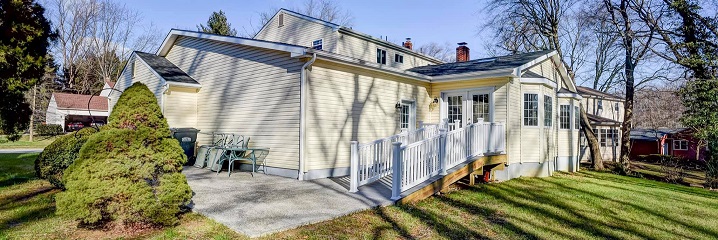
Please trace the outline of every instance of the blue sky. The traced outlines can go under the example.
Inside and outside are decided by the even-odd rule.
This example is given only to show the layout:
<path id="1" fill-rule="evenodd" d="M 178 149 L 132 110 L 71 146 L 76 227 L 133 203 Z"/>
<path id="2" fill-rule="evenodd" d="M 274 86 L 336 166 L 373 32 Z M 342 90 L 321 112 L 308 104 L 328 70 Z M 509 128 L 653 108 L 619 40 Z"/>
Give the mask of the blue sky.
<path id="1" fill-rule="evenodd" d="M 415 46 L 430 42 L 449 43 L 467 42 L 472 49 L 472 58 L 486 56 L 483 52 L 485 41 L 478 34 L 478 27 L 481 23 L 481 13 L 483 1 L 473 0 L 431 1 L 427 0 L 413 1 L 386 1 L 368 0 L 364 1 L 337 1 L 343 9 L 350 11 L 354 17 L 353 21 L 355 30 L 375 36 L 388 36 L 392 42 L 401 42 L 407 37 L 411 37 Z M 123 0 L 128 6 L 138 11 L 143 15 L 145 23 L 152 22 L 159 31 L 166 32 L 173 28 L 189 29 L 196 30 L 196 24 L 204 23 L 213 11 L 223 10 L 227 15 L 229 22 L 239 31 L 243 31 L 242 26 L 249 27 L 251 18 L 256 26 L 258 12 L 265 12 L 273 8 L 291 8 L 299 5 L 304 1 L 298 0 L 235 1 L 209 0 L 205 1 L 177 0 Z"/>

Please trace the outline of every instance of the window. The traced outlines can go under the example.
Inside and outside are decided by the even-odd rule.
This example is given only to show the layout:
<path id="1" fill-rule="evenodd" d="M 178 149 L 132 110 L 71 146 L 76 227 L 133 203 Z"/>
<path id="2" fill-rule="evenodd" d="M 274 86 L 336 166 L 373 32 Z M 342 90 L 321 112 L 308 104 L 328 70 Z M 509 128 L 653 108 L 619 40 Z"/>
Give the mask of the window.
<path id="1" fill-rule="evenodd" d="M 283 21 L 283 14 L 280 14 L 278 17 L 278 26 L 281 27 L 282 27 L 284 22 Z"/>
<path id="2" fill-rule="evenodd" d="M 463 112 L 462 114 L 463 106 L 463 96 L 448 96 L 447 98 L 448 114 L 448 118 L 449 124 L 452 124 L 457 120 L 461 121 L 463 118 Z"/>
<path id="3" fill-rule="evenodd" d="M 600 145 L 601 147 L 605 147 L 608 146 L 609 133 L 607 129 L 600 129 L 601 134 L 600 137 Z"/>
<path id="4" fill-rule="evenodd" d="M 552 126 L 552 97 L 550 96 L 545 95 L 544 98 L 544 126 L 548 127 Z"/>
<path id="5" fill-rule="evenodd" d="M 530 94 L 526 93 L 528 94 L 524 94 L 524 114 L 523 118 L 525 127 L 526 126 L 538 126 L 538 94 Z"/>
<path id="6" fill-rule="evenodd" d="M 473 119 L 474 123 L 475 123 L 479 121 L 479 119 L 483 119 L 484 123 L 490 121 L 490 111 L 489 106 L 490 108 L 489 99 L 489 94 L 472 94 L 473 110 Z"/>
<path id="7" fill-rule="evenodd" d="M 570 106 L 568 105 L 560 105 L 560 129 L 570 129 Z"/>
<path id="8" fill-rule="evenodd" d="M 574 117 L 575 121 L 574 126 L 575 129 L 580 129 L 580 108 L 578 106 L 574 106 Z"/>
<path id="9" fill-rule="evenodd" d="M 603 106 L 602 99 L 598 99 L 597 105 L 597 109 L 602 110 L 603 108 Z"/>
<path id="10" fill-rule="evenodd" d="M 395 54 L 395 57 L 394 62 L 397 63 L 403 63 L 403 55 L 399 54 Z"/>
<path id="11" fill-rule="evenodd" d="M 386 51 L 381 49 L 377 49 L 377 63 L 384 64 L 386 64 Z"/>
<path id="12" fill-rule="evenodd" d="M 410 105 L 406 104 L 402 104 L 401 106 L 400 115 L 400 128 L 403 129 L 408 129 L 409 127 L 410 115 L 409 114 L 410 109 Z"/>
<path id="13" fill-rule="evenodd" d="M 323 39 L 318 39 L 320 40 L 316 40 L 312 42 L 312 48 L 318 50 L 322 50 L 323 48 Z"/>
<path id="14" fill-rule="evenodd" d="M 674 150 L 688 150 L 688 142 L 685 140 L 674 140 L 673 142 L 674 146 Z"/>

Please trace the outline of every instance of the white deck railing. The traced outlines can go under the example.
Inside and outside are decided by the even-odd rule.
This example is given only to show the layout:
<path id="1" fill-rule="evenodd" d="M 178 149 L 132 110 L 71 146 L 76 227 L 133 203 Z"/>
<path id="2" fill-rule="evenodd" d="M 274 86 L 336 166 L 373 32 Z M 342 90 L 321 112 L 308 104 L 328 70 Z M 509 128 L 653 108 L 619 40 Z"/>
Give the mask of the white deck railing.
<path id="1" fill-rule="evenodd" d="M 399 140 L 401 134 L 369 143 L 360 145 L 356 142 L 352 142 L 352 149 L 350 173 L 350 192 L 357 192 L 359 186 L 367 184 L 389 175 L 393 175 L 392 180 L 392 198 L 398 199 L 401 193 L 429 179 L 434 176 L 447 174 L 447 170 L 475 157 L 494 153 L 498 154 L 505 151 L 505 126 L 501 123 L 487 123 L 481 122 L 472 124 L 446 132 L 446 127 L 452 127 L 446 123 L 440 130 L 438 125 L 436 135 L 429 134 L 432 130 L 423 128 L 409 134 L 416 139 L 422 138 L 412 143 L 391 140 Z"/>

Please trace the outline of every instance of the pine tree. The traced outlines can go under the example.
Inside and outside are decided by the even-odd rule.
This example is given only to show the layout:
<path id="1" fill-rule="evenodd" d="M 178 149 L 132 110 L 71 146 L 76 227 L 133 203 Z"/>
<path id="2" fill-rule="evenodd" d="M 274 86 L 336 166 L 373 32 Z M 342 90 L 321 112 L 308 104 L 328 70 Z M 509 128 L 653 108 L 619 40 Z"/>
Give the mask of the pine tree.
<path id="1" fill-rule="evenodd" d="M 0 40 L 0 103 L 0 128 L 4 133 L 13 135 L 15 140 L 20 136 L 16 134 L 27 128 L 32 112 L 30 104 L 25 101 L 25 95 L 45 73 L 44 69 L 48 60 L 47 55 L 49 44 L 54 38 L 49 21 L 44 16 L 44 8 L 32 0 L 0 0 L 0 32 L 2 36 Z"/>
<path id="2" fill-rule="evenodd" d="M 221 10 L 218 12 L 213 12 L 207 22 L 207 27 L 201 24 L 197 26 L 199 31 L 215 34 L 221 35 L 232 36 L 238 35 L 236 29 L 232 28 L 230 23 L 228 23 L 225 13 Z"/>

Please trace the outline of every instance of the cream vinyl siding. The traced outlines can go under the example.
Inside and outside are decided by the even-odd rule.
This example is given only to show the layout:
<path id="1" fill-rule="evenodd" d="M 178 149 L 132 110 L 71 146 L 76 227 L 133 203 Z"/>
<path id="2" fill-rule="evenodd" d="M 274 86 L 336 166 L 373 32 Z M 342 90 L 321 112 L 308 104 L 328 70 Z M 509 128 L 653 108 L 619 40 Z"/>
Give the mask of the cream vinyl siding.
<path id="1" fill-rule="evenodd" d="M 166 118 L 170 127 L 175 128 L 184 128 L 197 126 L 197 89 L 183 87 L 171 86 L 164 96 L 164 102 L 166 103 L 163 110 L 165 118 Z"/>
<path id="2" fill-rule="evenodd" d="M 554 82 L 558 82 L 561 78 L 559 73 L 556 69 L 554 63 L 553 65 L 553 61 L 550 58 L 545 60 L 540 63 L 530 67 L 528 71 L 538 74 Z"/>
<path id="3" fill-rule="evenodd" d="M 315 22 L 306 20 L 289 14 L 283 13 L 283 26 L 279 27 L 278 21 L 279 17 L 275 16 L 272 21 L 268 22 L 266 27 L 259 32 L 254 38 L 256 39 L 290 44 L 308 47 L 312 47 L 312 42 L 315 40 L 323 39 L 323 50 L 325 51 L 336 52 L 336 44 L 338 33 L 331 27 Z"/>
<path id="4" fill-rule="evenodd" d="M 110 98 L 108 109 L 110 114 L 114 105 L 116 104 L 121 94 L 121 91 L 124 91 L 125 89 L 133 84 L 134 75 L 135 61 L 136 55 L 132 54 L 128 60 L 123 70 L 116 81 L 114 89 L 116 89 L 119 91 L 113 91 L 109 94 L 108 98 Z"/>
<path id="5" fill-rule="evenodd" d="M 144 62 L 140 62 L 143 61 L 138 56 L 134 63 L 134 78 L 132 83 L 136 82 L 140 82 L 146 85 L 155 95 L 160 106 L 163 106 L 162 95 L 165 89 L 164 80 L 159 78 Z M 127 87 L 131 86 L 131 84 L 128 86 Z"/>
<path id="6" fill-rule="evenodd" d="M 306 170 L 349 167 L 350 142 L 354 140 L 364 143 L 399 133 L 399 110 L 395 108 L 396 103 L 402 100 L 416 100 L 417 121 L 429 119 L 429 114 L 438 114 L 438 108 L 433 112 L 429 112 L 429 105 L 432 100 L 428 92 L 428 83 L 393 76 L 363 69 L 317 60 L 312 66 L 307 79 L 307 105 L 306 154 L 307 158 Z"/>
<path id="7" fill-rule="evenodd" d="M 582 101 L 586 109 L 587 113 L 599 116 L 621 122 L 623 121 L 624 107 L 623 101 L 616 100 L 610 99 L 602 99 L 603 109 L 601 110 L 598 109 L 598 98 L 593 96 L 583 96 L 584 98 Z M 620 104 L 618 109 L 614 108 L 616 103 Z"/>
<path id="8" fill-rule="evenodd" d="M 522 84 L 520 97 L 521 105 L 521 115 L 520 115 L 522 129 L 520 137 L 521 141 L 521 162 L 542 162 L 540 158 L 542 150 L 541 147 L 543 145 L 540 132 L 543 131 L 543 113 L 542 109 L 543 97 L 542 86 L 538 85 L 534 85 Z M 538 120 L 538 126 L 525 126 L 523 122 L 524 113 L 524 94 L 538 94 Z"/>
<path id="9" fill-rule="evenodd" d="M 507 88 L 508 78 L 488 78 L 486 79 L 467 80 L 461 81 L 439 82 L 432 83 L 430 87 L 432 99 L 436 97 L 443 101 L 441 96 L 442 92 L 457 90 L 467 90 L 488 87 L 494 87 L 493 98 L 494 107 L 493 112 L 493 122 L 507 122 L 507 106 L 506 108 L 507 100 Z M 440 108 L 438 105 L 435 111 L 431 114 L 428 122 L 435 123 L 440 123 Z"/>
<path id="10" fill-rule="evenodd" d="M 574 121 L 575 121 L 573 113 L 574 109 L 572 103 L 573 102 L 577 103 L 579 102 L 568 98 L 559 98 L 558 105 L 571 105 L 571 116 L 570 114 L 571 129 L 557 129 L 558 137 L 558 156 L 563 157 L 574 156 L 578 156 L 578 137 L 579 132 L 574 126 Z"/>
<path id="11" fill-rule="evenodd" d="M 299 151 L 300 69 L 304 61 L 291 58 L 289 53 L 196 38 L 180 37 L 176 41 L 166 58 L 203 85 L 197 94 L 197 120 L 196 127 L 202 131 L 198 138 L 199 144 L 209 143 L 212 132 L 221 132 L 238 133 L 251 137 L 250 146 L 271 148 L 267 161 L 267 166 L 289 169 L 298 169 Z"/>
<path id="12" fill-rule="evenodd" d="M 407 53 L 396 50 L 403 47 L 390 44 L 379 44 L 344 33 L 340 33 L 338 29 L 333 28 L 317 22 L 311 21 L 294 16 L 291 14 L 283 13 L 283 26 L 279 28 L 278 16 L 274 17 L 265 28 L 260 31 L 254 38 L 262 40 L 285 43 L 303 46 L 310 48 L 313 40 L 323 39 L 323 50 L 354 58 L 361 59 L 372 63 L 376 63 L 376 55 L 377 47 L 387 51 L 386 61 L 386 65 L 404 70 L 415 67 L 441 63 L 441 61 L 433 61 L 418 57 L 419 53 Z M 397 53 L 404 55 L 404 63 L 394 63 L 394 56 Z"/>

